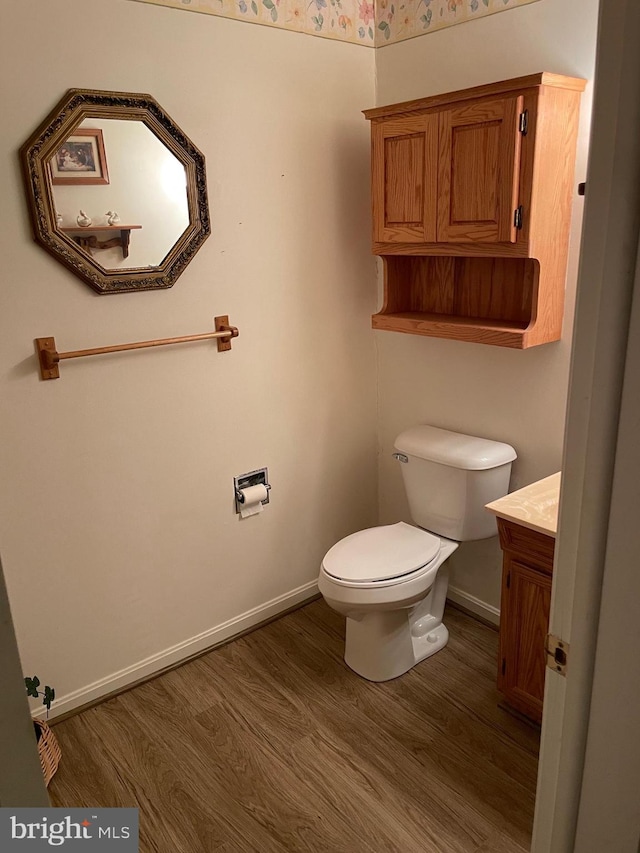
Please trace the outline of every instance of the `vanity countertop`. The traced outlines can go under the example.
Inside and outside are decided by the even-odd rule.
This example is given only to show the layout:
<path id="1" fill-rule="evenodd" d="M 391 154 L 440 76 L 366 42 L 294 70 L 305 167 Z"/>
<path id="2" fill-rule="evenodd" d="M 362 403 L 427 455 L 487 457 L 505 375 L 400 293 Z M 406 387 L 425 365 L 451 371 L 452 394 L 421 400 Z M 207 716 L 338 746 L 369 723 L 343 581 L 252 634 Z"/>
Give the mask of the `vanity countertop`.
<path id="1" fill-rule="evenodd" d="M 550 536 L 555 538 L 557 529 L 558 508 L 561 473 L 559 472 L 485 505 L 486 507 L 497 516 Z"/>

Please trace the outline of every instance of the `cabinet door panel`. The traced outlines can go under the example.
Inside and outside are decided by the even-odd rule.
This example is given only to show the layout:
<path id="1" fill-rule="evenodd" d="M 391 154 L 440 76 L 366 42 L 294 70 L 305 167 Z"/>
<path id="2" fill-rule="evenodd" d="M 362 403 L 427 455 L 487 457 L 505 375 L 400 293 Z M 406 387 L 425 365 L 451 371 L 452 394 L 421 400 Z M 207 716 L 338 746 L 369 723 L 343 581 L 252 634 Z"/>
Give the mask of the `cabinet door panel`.
<path id="1" fill-rule="evenodd" d="M 519 118 L 523 101 L 522 96 L 500 100 L 484 101 L 442 112 L 440 117 L 439 140 L 439 188 L 437 242 L 515 242 L 517 234 L 513 218 L 518 205 L 518 187 L 521 137 L 519 129 Z"/>
<path id="2" fill-rule="evenodd" d="M 437 192 L 438 114 L 431 114 L 398 118 L 374 124 L 372 137 L 373 143 L 373 216 L 374 242 L 436 242 Z"/>
<path id="3" fill-rule="evenodd" d="M 551 593 L 551 577 L 512 558 L 507 558 L 501 610 L 500 651 L 502 662 L 499 686 L 509 703 L 535 720 L 540 721 L 542 714 L 546 660 L 545 643 L 548 630 Z"/>

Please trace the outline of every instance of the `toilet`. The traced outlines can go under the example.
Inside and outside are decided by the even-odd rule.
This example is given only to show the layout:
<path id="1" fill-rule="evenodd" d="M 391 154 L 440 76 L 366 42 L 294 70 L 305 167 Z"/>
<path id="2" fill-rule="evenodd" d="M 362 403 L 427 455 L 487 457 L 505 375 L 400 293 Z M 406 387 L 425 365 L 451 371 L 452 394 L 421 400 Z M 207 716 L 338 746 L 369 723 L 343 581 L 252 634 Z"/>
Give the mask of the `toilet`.
<path id="1" fill-rule="evenodd" d="M 427 425 L 419 425 L 402 432 L 394 443 L 394 458 L 399 462 L 414 526 L 404 522 L 367 529 L 351 534 L 334 545 L 323 559 L 318 583 L 320 591 L 329 606 L 346 616 L 345 662 L 354 672 L 371 681 L 379 682 L 396 678 L 444 647 L 448 640 L 448 630 L 442 622 L 448 585 L 448 559 L 462 541 L 490 538 L 497 534 L 496 518 L 485 510 L 484 505 L 507 494 L 512 463 L 516 458 L 516 451 L 508 444 L 457 433 Z"/>

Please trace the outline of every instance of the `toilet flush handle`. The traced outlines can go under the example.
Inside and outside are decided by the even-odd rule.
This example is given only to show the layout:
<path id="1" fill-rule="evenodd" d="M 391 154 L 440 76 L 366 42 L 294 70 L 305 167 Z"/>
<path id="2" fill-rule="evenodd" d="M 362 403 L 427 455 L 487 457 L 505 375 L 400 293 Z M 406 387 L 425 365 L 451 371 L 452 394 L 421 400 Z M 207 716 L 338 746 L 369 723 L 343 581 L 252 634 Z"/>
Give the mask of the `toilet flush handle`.
<path id="1" fill-rule="evenodd" d="M 394 459 L 395 459 L 403 463 L 408 463 L 409 460 L 407 455 L 398 452 L 394 452 L 392 455 Z"/>

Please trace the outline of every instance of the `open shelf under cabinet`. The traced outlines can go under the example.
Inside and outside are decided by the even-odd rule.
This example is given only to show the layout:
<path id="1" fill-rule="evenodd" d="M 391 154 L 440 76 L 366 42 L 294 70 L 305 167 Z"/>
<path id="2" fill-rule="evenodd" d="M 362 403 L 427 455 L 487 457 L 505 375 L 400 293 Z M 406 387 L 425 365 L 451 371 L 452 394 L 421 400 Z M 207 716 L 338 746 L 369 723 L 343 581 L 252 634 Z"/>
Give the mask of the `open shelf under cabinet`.
<path id="1" fill-rule="evenodd" d="M 372 318 L 373 328 L 469 341 L 521 349 L 528 346 L 527 333 L 536 319 L 535 310 L 539 276 L 539 263 L 533 258 L 490 258 L 385 256 L 385 303 L 381 311 Z"/>

